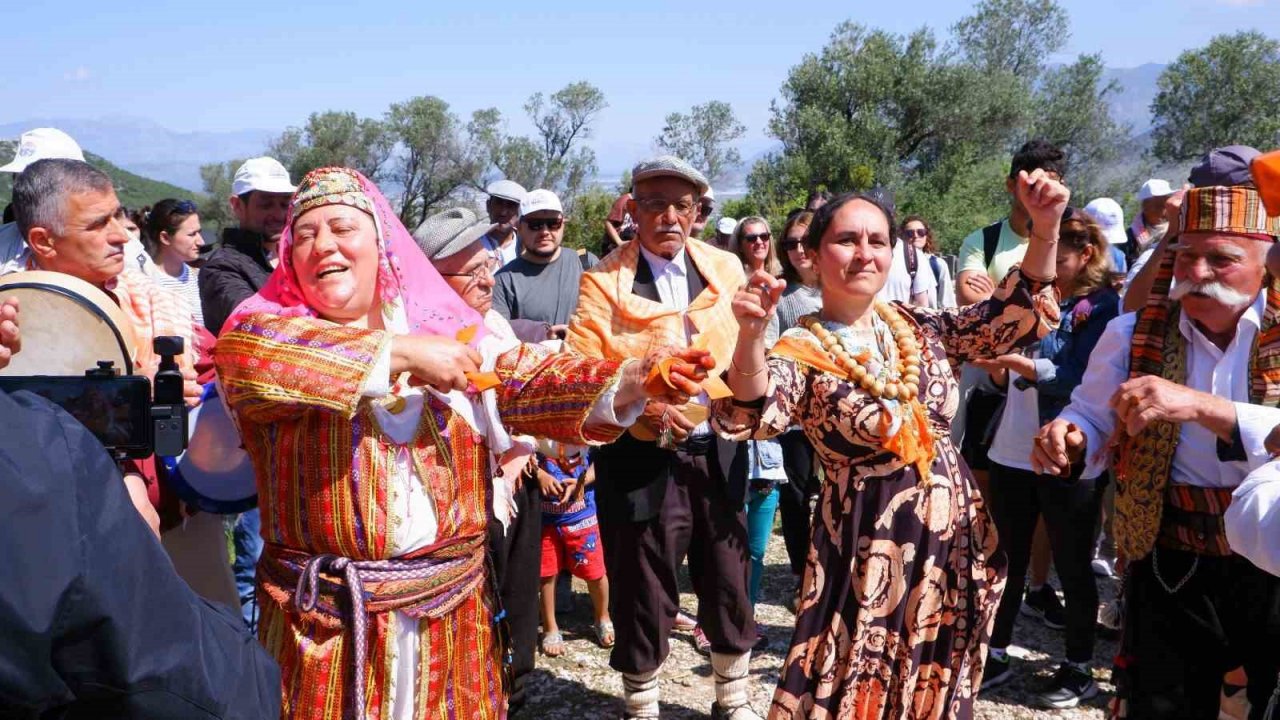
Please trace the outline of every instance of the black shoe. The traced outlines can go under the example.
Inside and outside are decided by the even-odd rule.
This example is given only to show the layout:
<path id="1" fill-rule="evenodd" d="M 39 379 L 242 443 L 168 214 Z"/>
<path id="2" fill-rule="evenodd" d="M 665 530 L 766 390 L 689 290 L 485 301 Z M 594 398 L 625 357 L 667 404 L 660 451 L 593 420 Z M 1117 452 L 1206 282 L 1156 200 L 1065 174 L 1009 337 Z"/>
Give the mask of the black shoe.
<path id="1" fill-rule="evenodd" d="M 1055 629 L 1063 629 L 1065 625 L 1065 610 L 1052 586 L 1046 584 L 1037 591 L 1027 591 L 1020 609 L 1023 615 L 1040 618 L 1046 626 Z"/>
<path id="2" fill-rule="evenodd" d="M 737 707 L 732 710 L 726 710 L 717 702 L 712 704 L 710 714 L 712 720 L 761 720 L 761 717 L 757 714 L 748 706 Z"/>
<path id="3" fill-rule="evenodd" d="M 1003 659 L 999 659 L 989 652 L 985 664 L 980 691 L 984 692 L 1005 684 L 1014 677 L 1011 667 L 1011 659 L 1006 652 Z"/>
<path id="4" fill-rule="evenodd" d="M 1077 707 L 1081 701 L 1088 700 L 1096 696 L 1099 690 L 1090 673 L 1069 663 L 1063 663 L 1047 684 L 1040 690 L 1035 699 L 1039 706 L 1052 709 L 1068 709 Z"/>

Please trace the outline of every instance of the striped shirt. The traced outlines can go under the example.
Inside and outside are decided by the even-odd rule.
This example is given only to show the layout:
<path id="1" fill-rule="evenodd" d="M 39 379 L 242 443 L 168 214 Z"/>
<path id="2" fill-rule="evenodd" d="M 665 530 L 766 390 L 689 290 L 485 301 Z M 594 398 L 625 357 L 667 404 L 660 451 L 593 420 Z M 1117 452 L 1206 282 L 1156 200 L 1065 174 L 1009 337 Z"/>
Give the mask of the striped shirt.
<path id="1" fill-rule="evenodd" d="M 171 291 L 184 299 L 196 324 L 203 326 L 204 322 L 199 291 L 198 279 L 199 269 L 184 265 L 182 275 L 176 278 L 161 269 L 153 275 L 160 286 Z"/>

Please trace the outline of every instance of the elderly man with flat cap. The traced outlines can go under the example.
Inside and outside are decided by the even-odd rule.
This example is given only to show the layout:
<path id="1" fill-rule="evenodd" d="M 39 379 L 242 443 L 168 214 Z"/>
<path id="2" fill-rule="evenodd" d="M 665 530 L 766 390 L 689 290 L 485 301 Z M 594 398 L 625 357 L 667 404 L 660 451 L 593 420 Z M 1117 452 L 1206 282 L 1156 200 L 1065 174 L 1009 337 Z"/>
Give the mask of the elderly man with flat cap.
<path id="1" fill-rule="evenodd" d="M 1254 720 L 1262 717 L 1280 671 L 1280 582 L 1238 553 L 1224 523 L 1234 490 L 1272 455 L 1267 438 L 1280 421 L 1280 281 L 1265 270 L 1264 259 L 1280 234 L 1280 218 L 1268 216 L 1239 153 L 1211 151 L 1191 173 L 1192 186 L 1181 199 L 1180 213 L 1151 261 L 1152 287 L 1138 312 L 1122 315 L 1108 324 L 1066 409 L 1037 434 L 1032 462 L 1038 471 L 1066 476 L 1072 464 L 1111 465 L 1117 478 L 1114 531 L 1119 551 L 1128 559 L 1124 622 L 1117 687 L 1125 718 L 1217 719 L 1224 673 L 1242 665 L 1249 681 L 1246 690 Z M 1074 669 L 1063 666 L 1081 685 L 1089 681 Z"/>
<path id="2" fill-rule="evenodd" d="M 613 596 L 613 616 L 617 634 L 610 665 L 623 674 L 626 718 L 658 718 L 660 669 L 669 652 L 668 639 L 678 610 L 677 569 L 687 552 L 690 574 L 699 602 L 699 620 L 711 644 L 716 696 L 711 717 L 730 720 L 753 720 L 759 717 L 748 705 L 748 668 L 756 631 L 748 591 L 749 559 L 744 510 L 746 483 L 728 484 L 725 471 L 732 453 L 721 453 L 706 418 L 707 392 L 680 408 L 652 402 L 631 432 L 595 453 L 600 528 Z M 691 345 L 709 350 L 716 364 L 713 375 L 727 369 L 737 333 L 730 301 L 745 280 L 739 259 L 689 236 L 709 184 L 703 175 L 679 158 L 664 156 L 638 164 L 633 170 L 634 193 L 628 207 L 638 226 L 636 240 L 616 250 L 581 278 L 579 306 L 569 325 L 565 347 L 582 355 L 617 360 L 642 356 L 648 348 L 664 345 Z"/>

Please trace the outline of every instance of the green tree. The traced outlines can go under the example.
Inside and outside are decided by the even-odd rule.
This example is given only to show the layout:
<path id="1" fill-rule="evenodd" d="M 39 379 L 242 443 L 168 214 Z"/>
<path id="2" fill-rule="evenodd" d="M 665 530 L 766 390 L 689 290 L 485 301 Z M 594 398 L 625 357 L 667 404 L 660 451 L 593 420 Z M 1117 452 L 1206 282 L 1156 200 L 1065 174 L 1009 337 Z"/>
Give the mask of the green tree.
<path id="1" fill-rule="evenodd" d="M 465 127 L 444 100 L 431 96 L 420 96 L 391 106 L 386 115 L 386 123 L 398 144 L 398 155 L 386 173 L 386 179 L 401 189 L 399 216 L 407 227 L 414 228 L 449 199 L 459 188 L 478 186 L 488 163 L 488 155 L 483 146 L 488 126 L 473 117 L 473 123 Z"/>
<path id="2" fill-rule="evenodd" d="M 1104 66 L 1100 55 L 1081 55 L 1074 63 L 1045 72 L 1036 94 L 1037 116 L 1029 135 L 1046 139 L 1063 149 L 1067 157 L 1068 171 L 1067 181 L 1081 206 L 1089 198 L 1111 193 L 1118 189 L 1104 185 L 1104 175 L 1119 162 L 1130 147 L 1131 127 L 1115 120 L 1111 114 L 1111 102 L 1121 89 L 1117 81 L 1103 82 Z"/>
<path id="3" fill-rule="evenodd" d="M 570 205 L 596 171 L 595 153 L 583 143 L 590 137 L 594 121 L 607 106 L 603 93 L 587 81 L 570 84 L 548 97 L 539 92 L 531 96 L 524 107 L 536 131 L 534 137 L 510 136 L 496 129 L 501 123 L 493 117 L 483 138 L 488 148 L 490 163 L 505 177 L 530 188 L 545 188 L 557 192 L 566 206 Z"/>
<path id="4" fill-rule="evenodd" d="M 695 105 L 688 114 L 672 113 L 666 117 L 664 128 L 655 141 L 659 147 L 689 162 L 704 173 L 713 186 L 724 179 L 728 172 L 741 164 L 740 152 L 731 144 L 746 134 L 746 127 L 739 122 L 728 103 L 713 100 L 701 105 Z"/>
<path id="5" fill-rule="evenodd" d="M 288 169 L 292 178 L 298 179 L 315 168 L 330 166 L 350 167 L 359 171 L 376 182 L 381 180 L 390 159 L 395 140 L 388 125 L 376 119 L 360 118 L 353 112 L 328 111 L 321 113 L 312 113 L 303 127 L 291 127 L 270 143 L 267 153 L 282 162 Z"/>
<path id="6" fill-rule="evenodd" d="M 244 161 L 243 158 L 222 163 L 205 164 L 200 167 L 200 173 L 204 195 L 198 203 L 198 212 L 202 226 L 214 228 L 219 232 L 224 228 L 236 225 L 236 219 L 232 213 L 229 202 L 235 172 Z"/>
<path id="7" fill-rule="evenodd" d="M 1153 155 L 1165 162 L 1190 160 L 1215 147 L 1238 143 L 1267 149 L 1280 142 L 1280 43 L 1256 31 L 1214 37 L 1206 47 L 1182 53 L 1177 60 L 1163 71 L 1158 81 L 1158 92 L 1151 106 L 1153 118 Z"/>
<path id="8" fill-rule="evenodd" d="M 567 209 L 564 242 L 566 248 L 584 248 L 598 255 L 604 234 L 604 222 L 616 198 L 614 194 L 599 188 L 591 188 L 579 194 L 574 198 L 575 202 Z"/>
<path id="9" fill-rule="evenodd" d="M 1007 73 L 1023 79 L 1029 84 L 1034 84 L 1044 68 L 1044 59 L 1064 46 L 1069 37 L 1068 13 L 1054 0 L 982 0 L 970 15 L 957 22 L 952 29 L 956 54 L 967 64 L 989 76 L 996 73 Z"/>

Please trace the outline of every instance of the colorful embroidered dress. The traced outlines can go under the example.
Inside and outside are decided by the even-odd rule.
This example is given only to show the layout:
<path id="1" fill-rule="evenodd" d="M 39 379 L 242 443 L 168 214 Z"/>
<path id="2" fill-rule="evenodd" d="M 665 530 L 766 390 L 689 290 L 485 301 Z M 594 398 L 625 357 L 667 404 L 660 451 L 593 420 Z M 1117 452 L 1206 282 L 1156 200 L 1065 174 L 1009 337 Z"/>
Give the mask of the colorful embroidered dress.
<path id="1" fill-rule="evenodd" d="M 883 446 L 883 428 L 903 422 L 884 423 L 886 403 L 830 372 L 775 352 L 768 358 L 769 382 L 762 409 L 744 407 L 727 400 L 715 404 L 713 417 L 718 430 L 737 439 L 774 437 L 798 423 L 814 447 L 824 471 L 792 642 L 771 707 L 770 718 L 971 718 L 973 700 L 980 683 L 987 642 L 1004 583 L 1003 557 L 996 555 L 996 529 L 950 438 L 950 427 L 959 399 L 953 367 L 970 358 L 993 357 L 1041 338 L 1057 323 L 1058 303 L 1052 286 L 1029 282 L 1014 270 L 987 302 L 957 310 L 933 310 L 894 305 L 913 327 L 923 351 L 920 390 L 936 454 L 927 476 Z M 817 338 L 802 325 L 783 335 L 825 357 Z M 824 327 L 857 346 L 859 337 L 831 324 Z"/>
<path id="2" fill-rule="evenodd" d="M 345 328 L 319 320 L 252 315 L 218 342 L 218 367 L 227 400 L 239 419 L 245 447 L 254 459 L 266 551 L 259 572 L 260 638 L 281 664 L 284 692 L 282 718 L 342 720 L 349 690 L 353 638 L 340 621 L 319 609 L 303 613 L 293 606 L 294 584 L 285 580 L 281 565 L 296 553 L 376 560 L 405 554 L 396 544 L 398 524 L 422 519 L 404 517 L 406 486 L 392 481 L 405 457 L 435 510 L 436 537 L 483 544 L 489 516 L 491 479 L 488 450 L 467 423 L 436 399 L 428 400 L 416 432 L 406 443 L 396 443 L 375 418 L 374 404 L 361 396 L 380 350 L 390 337 L 386 332 Z M 393 685 L 413 683 L 413 718 L 498 718 L 503 716 L 499 642 L 496 636 L 491 595 L 482 575 L 442 617 L 413 619 L 402 613 L 379 612 L 369 618 L 365 718 L 392 718 Z M 616 376 L 618 365 L 555 355 L 533 345 L 504 353 L 498 364 L 500 413 L 513 431 L 580 445 L 610 440 L 620 429 L 593 432 L 584 427 L 591 407 Z M 397 667 L 396 622 L 417 622 L 417 668 Z M 346 592 L 330 587 L 328 595 L 341 606 Z"/>
<path id="3" fill-rule="evenodd" d="M 505 718 L 499 641 L 485 555 L 495 470 L 490 451 L 503 452 L 512 446 L 508 430 L 580 445 L 612 441 L 621 431 L 610 400 L 622 372 L 619 363 L 563 357 L 486 332 L 480 316 L 464 304 L 430 265 L 377 188 L 355 171 L 325 167 L 304 177 L 290 205 L 291 222 L 280 240 L 281 263 L 261 292 L 241 305 L 226 323 L 214 353 L 225 400 L 234 413 L 255 467 L 265 546 L 258 573 L 261 640 L 282 666 L 283 717 L 292 720 Z M 378 291 L 386 331 L 347 327 L 325 321 L 306 303 L 292 260 L 292 222 L 309 209 L 342 204 L 369 214 L 376 224 L 379 247 Z M 499 384 L 481 394 L 437 396 L 392 383 L 388 348 L 395 335 L 468 335 Z"/>

